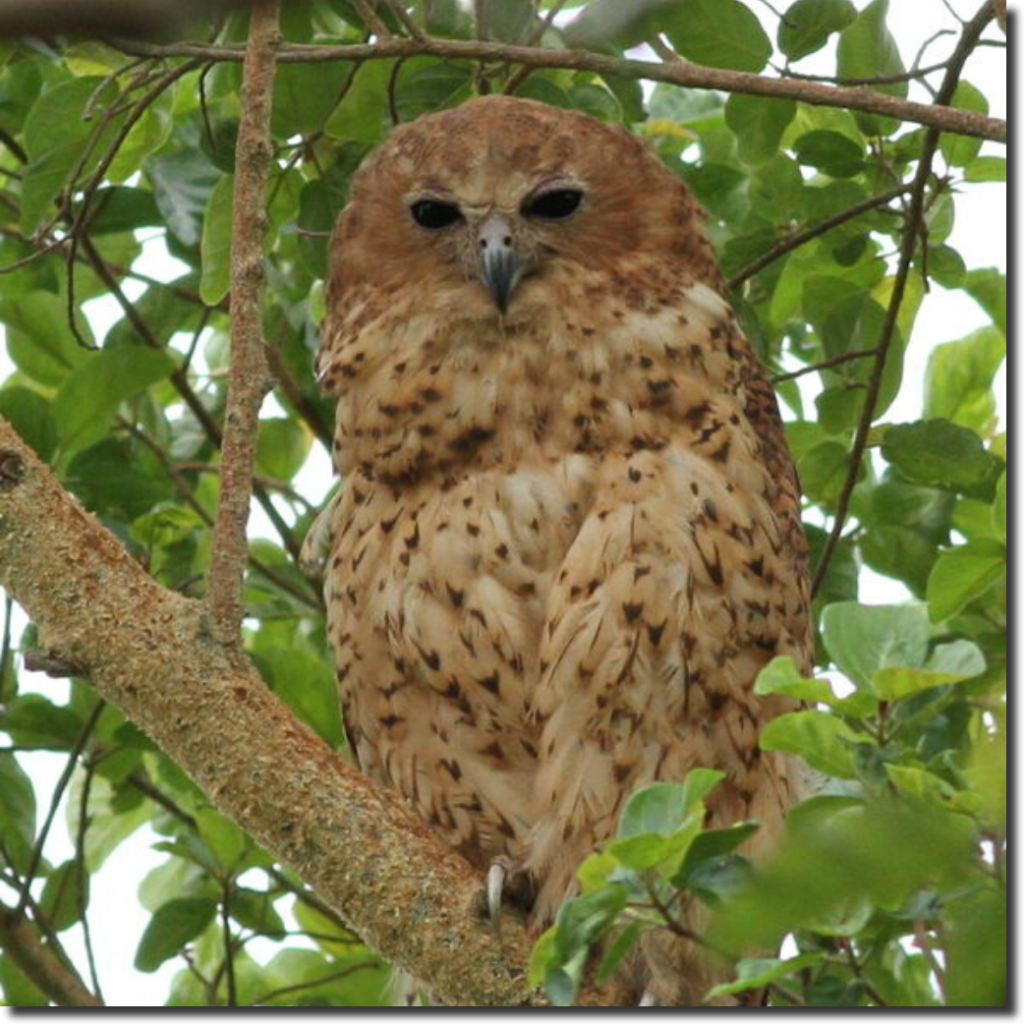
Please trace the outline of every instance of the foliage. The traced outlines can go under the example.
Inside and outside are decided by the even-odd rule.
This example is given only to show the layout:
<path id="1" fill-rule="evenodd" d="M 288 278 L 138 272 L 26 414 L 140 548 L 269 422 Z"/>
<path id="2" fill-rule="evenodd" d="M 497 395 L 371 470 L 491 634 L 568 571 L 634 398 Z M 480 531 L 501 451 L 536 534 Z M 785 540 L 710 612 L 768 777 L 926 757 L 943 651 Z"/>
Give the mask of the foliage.
<path id="1" fill-rule="evenodd" d="M 873 409 L 864 405 L 894 286 L 893 253 L 907 225 L 893 186 L 912 180 L 924 130 L 891 118 L 770 97 L 639 84 L 621 75 L 541 68 L 524 77 L 507 65 L 422 55 L 400 59 L 280 65 L 272 129 L 277 160 L 268 204 L 266 324 L 277 387 L 260 423 L 257 494 L 268 524 L 250 544 L 245 645 L 270 687 L 331 744 L 344 746 L 318 593 L 293 565 L 298 545 L 324 492 L 332 413 L 314 385 L 312 363 L 329 231 L 360 159 L 393 125 L 518 78 L 518 94 L 631 125 L 691 187 L 710 213 L 710 227 L 747 333 L 776 377 L 806 498 L 805 517 L 818 580 L 818 676 L 807 680 L 782 658 L 761 672 L 758 691 L 793 694 L 807 705 L 764 730 L 762 746 L 800 755 L 829 778 L 821 793 L 798 807 L 776 858 L 753 867 L 740 852 L 757 825 L 703 830 L 703 801 L 718 779 L 704 769 L 633 796 L 614 839 L 580 868 L 582 891 L 538 944 L 531 969 L 556 1003 L 571 1003 L 582 981 L 606 977 L 645 930 L 674 926 L 683 894 L 716 908 L 707 944 L 737 959 L 737 979 L 719 994 L 766 988 L 774 1005 L 994 1005 L 1005 1001 L 1005 437 L 999 431 L 992 383 L 1005 355 L 1005 277 L 994 267 L 969 267 L 949 242 L 959 194 L 1005 180 L 1005 162 L 966 136 L 945 135 L 925 193 L 926 226 L 907 279 Z M 218 490 L 219 426 L 224 406 L 233 148 L 240 108 L 238 63 L 133 58 L 108 43 L 28 40 L 0 51 L 0 315 L 12 370 L 0 389 L 0 410 L 73 492 L 165 586 L 203 594 Z M 117 708 L 102 705 L 83 680 L 53 685 L 18 673 L 14 651 L 35 646 L 7 604 L 0 682 L 0 889 L 51 943 L 88 922 L 90 878 L 129 835 L 148 825 L 165 860 L 141 881 L 138 898 L 151 917 L 135 957 L 140 972 L 180 959 L 169 1005 L 374 1005 L 384 1000 L 385 968 L 305 886 L 252 843 Z M 887 1 L 796 0 L 779 20 L 740 0 L 564 3 L 578 15 L 563 31 L 541 21 L 551 2 L 490 4 L 489 34 L 497 41 L 591 48 L 614 54 L 660 35 L 686 59 L 729 70 L 784 73 L 813 55 L 844 77 L 902 76 L 909 61 L 886 26 Z M 884 418 L 901 386 L 916 316 L 934 284 L 975 298 L 981 327 L 964 338 L 942 339 L 927 358 L 921 414 L 909 423 Z M 359 43 L 366 33 L 355 3 L 294 1 L 283 7 L 284 38 L 295 43 Z M 431 37 L 467 40 L 478 27 L 455 0 L 406 4 Z M 913 602 L 879 609 L 857 604 L 864 567 L 904 584 Z M 7 1002 L 43 1006 L 48 997 L 8 961 L 0 975 Z M 63 796 L 74 856 L 57 864 L 48 857 L 51 814 Z M 34 757 L 45 750 L 65 757 L 69 776 L 50 794 L 34 778 Z M 235 13 L 215 27 L 218 42 L 243 41 L 246 17 Z M 821 564 L 847 480 L 853 485 L 837 545 Z M 954 104 L 984 111 L 987 99 L 965 79 Z M 868 458 L 851 460 L 858 424 L 868 415 Z M 787 250 L 787 238 L 833 217 L 836 225 Z M 255 938 L 276 951 L 268 958 L 250 953 Z M 907 79 L 878 86 L 905 97 Z M 788 935 L 785 958 L 767 956 Z M 151 259 L 161 244 L 175 261 Z"/>

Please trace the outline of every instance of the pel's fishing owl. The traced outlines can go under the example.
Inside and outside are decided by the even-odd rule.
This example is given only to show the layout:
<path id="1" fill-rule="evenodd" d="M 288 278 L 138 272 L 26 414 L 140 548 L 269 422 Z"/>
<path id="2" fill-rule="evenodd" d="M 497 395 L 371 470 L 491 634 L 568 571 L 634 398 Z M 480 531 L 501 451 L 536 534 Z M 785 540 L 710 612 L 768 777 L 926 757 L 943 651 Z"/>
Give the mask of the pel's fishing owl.
<path id="1" fill-rule="evenodd" d="M 644 143 L 620 127 L 527 100 L 489 96 L 399 127 L 359 171 L 333 237 L 318 374 L 338 402 L 334 459 L 344 484 L 334 511 L 326 582 L 330 629 L 349 739 L 365 772 L 397 790 L 474 865 L 514 862 L 535 881 L 534 924 L 543 928 L 573 889 L 577 865 L 614 830 L 627 795 L 653 780 L 681 780 L 693 766 L 722 769 L 728 777 L 709 798 L 712 825 L 757 817 L 769 838 L 798 787 L 798 768 L 785 757 L 758 750 L 759 729 L 791 703 L 751 693 L 759 669 L 778 654 L 810 669 L 809 591 L 797 485 L 772 391 L 730 308 L 695 198 Z M 634 985 L 660 1004 L 699 1002 L 713 975 L 690 949 L 668 953 L 649 943 Z"/>

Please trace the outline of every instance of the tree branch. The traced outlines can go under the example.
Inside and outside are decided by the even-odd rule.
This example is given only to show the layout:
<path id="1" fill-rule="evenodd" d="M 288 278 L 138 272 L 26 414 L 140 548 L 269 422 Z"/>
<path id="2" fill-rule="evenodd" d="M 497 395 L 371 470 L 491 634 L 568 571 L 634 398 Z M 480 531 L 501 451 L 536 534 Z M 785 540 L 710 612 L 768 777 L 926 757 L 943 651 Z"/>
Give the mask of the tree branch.
<path id="1" fill-rule="evenodd" d="M 99 1007 L 104 1004 L 90 992 L 74 970 L 62 962 L 40 939 L 26 919 L 8 907 L 0 906 L 0 949 L 23 972 L 25 976 L 53 1002 L 61 1006 Z"/>
<path id="2" fill-rule="evenodd" d="M 948 102 L 933 105 L 903 100 L 865 87 L 845 88 L 685 63 L 659 63 L 621 58 L 585 51 L 519 46 L 482 40 L 410 39 L 392 36 L 372 43 L 344 45 L 282 44 L 278 54 L 280 62 L 297 63 L 370 60 L 421 55 L 521 64 L 525 67 L 562 68 L 659 81 L 686 87 L 797 100 L 811 104 L 879 114 L 953 133 L 1006 142 L 1007 121 L 947 106 Z M 185 43 L 162 45 L 117 39 L 111 44 L 131 56 L 174 57 L 197 57 L 213 61 L 240 61 L 244 53 L 238 46 Z"/>
<path id="3" fill-rule="evenodd" d="M 873 367 L 867 385 L 863 408 L 851 449 L 847 474 L 837 502 L 833 527 L 824 545 L 813 581 L 812 594 L 816 594 L 827 573 L 830 562 L 841 540 L 850 503 L 864 455 L 883 379 L 888 354 L 895 336 L 897 321 L 917 247 L 925 210 L 925 195 L 934 157 L 940 141 L 940 131 L 932 127 L 925 135 L 911 190 L 900 247 L 899 260 Z M 936 97 L 937 104 L 949 103 L 954 94 L 963 68 L 985 28 L 994 16 L 990 0 L 986 1 L 964 28 Z"/>
<path id="4" fill-rule="evenodd" d="M 382 956 L 424 979 L 451 1005 L 543 1005 L 543 999 L 530 991 L 524 974 L 531 941 L 514 917 L 504 919 L 500 933 L 474 911 L 484 884 L 480 875 L 413 815 L 398 795 L 378 790 L 308 729 L 266 688 L 255 668 L 241 652 L 212 640 L 199 603 L 158 586 L 95 519 L 83 511 L 6 422 L 0 418 L 0 582 L 38 625 L 40 645 L 85 668 L 98 694 L 116 704 L 201 786 L 215 805 L 312 886 Z"/>
<path id="5" fill-rule="evenodd" d="M 217 518 L 214 530 L 209 583 L 208 604 L 213 634 L 224 644 L 238 644 L 244 611 L 244 569 L 248 558 L 247 531 L 260 406 L 270 386 L 262 324 L 263 242 L 266 226 L 265 197 L 273 155 L 270 127 L 276 51 L 281 42 L 278 0 L 258 0 L 253 4 L 242 81 L 243 100 L 236 151 L 232 220 L 231 352 Z"/>

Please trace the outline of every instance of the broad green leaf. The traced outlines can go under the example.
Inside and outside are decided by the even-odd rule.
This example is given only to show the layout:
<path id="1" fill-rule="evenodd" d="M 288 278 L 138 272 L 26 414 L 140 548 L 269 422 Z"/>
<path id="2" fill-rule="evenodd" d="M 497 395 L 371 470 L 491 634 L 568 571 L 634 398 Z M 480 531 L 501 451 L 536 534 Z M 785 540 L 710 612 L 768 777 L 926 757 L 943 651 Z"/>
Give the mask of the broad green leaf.
<path id="1" fill-rule="evenodd" d="M 165 93 L 149 106 L 129 132 L 111 163 L 106 175 L 107 180 L 116 184 L 122 183 L 137 171 L 148 156 L 160 149 L 169 137 L 173 127 L 170 93 Z"/>
<path id="2" fill-rule="evenodd" d="M 600 851 L 591 854 L 585 859 L 577 870 L 576 874 L 579 881 L 581 894 L 586 895 L 607 884 L 610 876 L 619 863 L 612 854 L 606 851 Z"/>
<path id="3" fill-rule="evenodd" d="M 996 413 L 993 380 L 1006 355 L 1006 337 L 996 326 L 979 328 L 963 339 L 938 345 L 930 352 L 925 377 L 925 398 L 923 414 L 926 419 L 942 418 L 982 434 L 991 427 Z"/>
<path id="4" fill-rule="evenodd" d="M 162 223 L 153 193 L 143 188 L 120 185 L 98 189 L 92 201 L 89 223 L 90 236 L 95 237 L 129 231 L 142 227 L 156 226 Z"/>
<path id="5" fill-rule="evenodd" d="M 952 798 L 955 792 L 954 788 L 940 777 L 920 767 L 887 763 L 884 768 L 890 779 L 896 787 L 912 796 L 943 805 Z"/>
<path id="6" fill-rule="evenodd" d="M 411 120 L 423 114 L 455 106 L 470 98 L 474 67 L 468 62 L 441 61 L 433 58 L 415 58 L 405 64 L 400 75 L 396 96 L 398 112 L 402 121 Z"/>
<path id="7" fill-rule="evenodd" d="M 309 431 L 295 420 L 282 418 L 260 420 L 256 456 L 258 472 L 280 481 L 289 481 L 302 466 L 312 446 L 313 438 Z"/>
<path id="8" fill-rule="evenodd" d="M 726 123 L 736 136 L 740 158 L 748 164 L 757 164 L 769 159 L 777 152 L 782 134 L 796 113 L 796 101 L 733 93 L 726 102 L 725 111 Z"/>
<path id="9" fill-rule="evenodd" d="M 85 864 L 89 873 L 95 873 L 121 842 L 151 819 L 152 805 L 141 799 L 141 795 L 132 789 L 130 796 L 139 798 L 137 803 L 127 807 L 120 807 L 118 800 L 118 792 L 109 780 L 99 775 L 93 775 L 85 813 L 90 825 L 85 833 Z M 69 787 L 66 812 L 68 830 L 71 835 L 77 835 L 81 810 L 81 796 L 85 773 L 80 769 L 75 770 Z"/>
<path id="10" fill-rule="evenodd" d="M 216 306 L 228 295 L 231 283 L 232 208 L 234 184 L 234 175 L 227 175 L 220 178 L 209 195 L 203 220 L 201 248 L 202 272 L 199 295 L 207 306 Z"/>
<path id="11" fill-rule="evenodd" d="M 14 861 L 14 867 L 19 870 L 27 870 L 35 834 L 36 802 L 33 787 L 29 777 L 19 763 L 14 754 L 0 752 L 0 832 L 3 836 L 8 854 Z"/>
<path id="12" fill-rule="evenodd" d="M 593 0 L 562 30 L 566 45 L 570 47 L 606 51 L 610 48 L 627 49 L 646 40 L 663 29 L 672 9 L 680 0 L 634 0 L 629 4 L 623 4 L 617 0 Z"/>
<path id="13" fill-rule="evenodd" d="M 66 459 L 103 438 L 121 403 L 171 374 L 175 368 L 175 362 L 166 352 L 140 347 L 134 347 L 96 353 L 64 380 L 54 402 L 54 414 L 60 440 L 62 457 Z"/>
<path id="14" fill-rule="evenodd" d="M 777 37 L 779 49 L 792 61 L 798 60 L 822 48 L 831 34 L 842 30 L 854 21 L 857 15 L 856 7 L 848 0 L 796 0 L 784 13 L 780 19 Z"/>
<path id="15" fill-rule="evenodd" d="M 821 951 L 801 955 L 788 960 L 782 960 L 774 958 L 750 958 L 740 960 L 737 964 L 737 981 L 717 985 L 708 992 L 706 998 L 708 999 L 764 987 L 765 985 L 798 971 L 817 965 L 825 955 Z"/>
<path id="16" fill-rule="evenodd" d="M 833 441 L 828 441 L 813 448 L 798 460 L 798 471 L 804 492 L 813 501 L 830 506 L 836 502 L 844 484 L 849 466 L 848 451 L 844 444 Z"/>
<path id="17" fill-rule="evenodd" d="M 142 936 L 134 961 L 135 968 L 141 972 L 151 973 L 167 960 L 177 955 L 186 944 L 197 937 L 213 920 L 217 910 L 217 901 L 200 898 L 181 898 L 164 903 L 152 916 Z"/>
<path id="18" fill-rule="evenodd" d="M 389 121 L 386 105 L 381 103 L 381 97 L 386 96 L 394 62 L 390 60 L 366 61 L 355 68 L 355 76 L 341 103 L 337 107 L 324 126 L 325 133 L 332 139 L 375 143 L 381 140 L 386 133 Z"/>
<path id="19" fill-rule="evenodd" d="M 923 668 L 882 668 L 872 678 L 871 689 L 884 700 L 896 700 L 921 690 L 959 682 L 981 674 L 986 668 L 984 656 L 976 644 L 966 640 L 958 640 L 936 646 Z"/>
<path id="20" fill-rule="evenodd" d="M 945 924 L 947 966 L 946 975 L 946 993 L 948 1005 L 958 1007 L 991 1007 L 1003 1010 L 1008 1006 L 1009 989 L 1007 976 L 1008 946 L 1006 893 L 994 886 L 974 886 L 973 890 L 950 903 L 948 920 Z"/>
<path id="21" fill-rule="evenodd" d="M 807 710 L 782 715 L 772 720 L 762 731 L 759 744 L 763 750 L 784 752 L 798 755 L 814 768 L 833 776 L 852 779 L 856 775 L 849 744 L 863 742 L 864 738 L 856 733 L 837 716 L 817 710 Z"/>
<path id="22" fill-rule="evenodd" d="M 875 572 L 903 581 L 915 597 L 924 599 L 928 576 L 938 555 L 938 548 L 917 530 L 907 526 L 873 526 L 862 535 L 859 545 L 860 553 L 865 563 Z"/>
<path id="23" fill-rule="evenodd" d="M 174 239 L 189 248 L 199 244 L 203 233 L 204 215 L 213 188 L 223 180 L 223 176 L 210 162 L 205 155 L 196 149 L 186 149 L 178 152 L 163 153 L 147 161 L 144 170 L 152 185 L 156 205 Z"/>
<path id="24" fill-rule="evenodd" d="M 11 700 L 0 712 L 0 726 L 17 746 L 39 749 L 68 750 L 73 746 L 82 729 L 82 719 L 69 707 L 56 705 L 48 699 L 39 694 L 25 693 Z"/>
<path id="25" fill-rule="evenodd" d="M 872 695 L 859 690 L 846 697 L 837 697 L 827 680 L 802 677 L 791 657 L 781 656 L 773 659 L 759 674 L 755 682 L 754 693 L 765 695 L 775 693 L 786 695 L 810 703 L 826 703 L 842 714 L 862 717 L 873 713 L 877 708 L 877 702 Z"/>
<path id="26" fill-rule="evenodd" d="M 889 667 L 920 667 L 926 662 L 929 631 L 927 607 L 922 604 L 865 606 L 850 601 L 828 605 L 822 613 L 821 620 L 824 642 L 833 661 L 844 674 L 858 685 L 867 686 L 878 670 Z"/>
<path id="27" fill-rule="evenodd" d="M 983 155 L 975 158 L 966 166 L 964 177 L 967 182 L 977 183 L 986 182 L 1005 182 L 1007 178 L 1007 163 L 1006 158 L 997 156 Z"/>
<path id="28" fill-rule="evenodd" d="M 230 904 L 231 916 L 239 923 L 253 932 L 277 939 L 283 939 L 286 931 L 283 920 L 274 907 L 271 893 L 259 892 L 236 886 L 232 890 Z"/>
<path id="29" fill-rule="evenodd" d="M 602 984 L 609 979 L 627 954 L 636 943 L 643 929 L 639 922 L 633 922 L 620 933 L 609 947 L 602 960 L 596 975 L 597 984 Z"/>
<path id="30" fill-rule="evenodd" d="M 815 130 L 801 136 L 792 144 L 797 157 L 801 164 L 817 168 L 832 178 L 846 178 L 856 176 L 864 167 L 864 155 L 862 149 L 846 135 L 830 130 Z"/>
<path id="31" fill-rule="evenodd" d="M 277 647 L 260 652 L 256 659 L 276 694 L 290 706 L 294 712 L 332 746 L 341 746 L 344 740 L 337 698 L 336 681 L 334 673 L 325 661 L 304 651 L 282 647 Z"/>
<path id="32" fill-rule="evenodd" d="M 58 443 L 57 432 L 53 417 L 51 403 L 36 392 L 14 384 L 0 389 L 0 415 L 9 421 L 21 439 L 27 443 L 43 461 L 49 461 Z"/>
<path id="33" fill-rule="evenodd" d="M 839 75 L 846 78 L 875 78 L 902 74 L 905 70 L 897 45 L 887 26 L 888 0 L 872 0 L 840 34 L 837 53 L 837 70 Z M 895 130 L 897 123 L 894 119 L 859 112 L 855 115 L 862 130 L 869 135 L 888 134 Z M 905 81 L 871 87 L 899 98 L 906 98 L 908 87 Z"/>
<path id="34" fill-rule="evenodd" d="M 639 871 L 662 865 L 662 869 L 667 875 L 674 873 L 689 847 L 701 830 L 703 815 L 702 804 L 699 812 L 688 815 L 668 837 L 653 832 L 633 835 L 628 838 L 612 840 L 606 850 L 624 867 Z"/>
<path id="35" fill-rule="evenodd" d="M 88 905 L 89 873 L 74 860 L 69 860 L 51 872 L 47 878 L 40 901 L 40 907 L 46 914 L 54 929 L 59 932 L 67 929 L 80 920 L 82 909 Z"/>
<path id="36" fill-rule="evenodd" d="M 758 73 L 765 67 L 772 53 L 772 45 L 756 15 L 738 0 L 685 0 L 670 6 L 660 24 L 678 53 L 686 59 L 702 65 Z"/>
<path id="37" fill-rule="evenodd" d="M 683 824 L 686 818 L 725 776 L 724 772 L 696 767 L 688 773 L 683 783 L 655 782 L 632 794 L 622 813 L 617 834 L 621 839 L 653 832 L 667 837 Z"/>
<path id="38" fill-rule="evenodd" d="M 216 860 L 219 866 L 225 871 L 233 869 L 252 842 L 247 835 L 233 822 L 213 808 L 207 807 L 196 812 L 195 817 L 201 838 Z"/>
<path id="39" fill-rule="evenodd" d="M 761 825 L 755 821 L 745 821 L 723 828 L 702 831 L 690 844 L 678 874 L 673 881 L 678 885 L 685 885 L 687 877 L 703 863 L 733 853 L 740 845 L 757 832 Z"/>
<path id="40" fill-rule="evenodd" d="M 285 138 L 297 135 L 309 135 L 322 129 L 326 119 L 338 104 L 343 82 L 350 72 L 350 66 L 340 62 L 335 64 L 280 64 L 275 73 L 271 129 L 276 137 Z"/>
<path id="41" fill-rule="evenodd" d="M 960 489 L 981 483 L 992 475 L 1000 461 L 985 449 L 983 442 L 973 430 L 960 426 L 941 417 L 907 424 L 898 424 L 887 429 L 882 439 L 882 454 L 887 461 L 896 466 L 907 476 L 919 482 Z"/>
<path id="42" fill-rule="evenodd" d="M 930 574 L 927 586 L 928 608 L 932 621 L 939 622 L 961 611 L 971 602 L 983 595 L 997 584 L 1004 585 L 1007 566 L 1005 549 L 996 542 L 979 541 L 941 553 Z"/>
<path id="43" fill-rule="evenodd" d="M 947 289 L 960 288 L 966 277 L 966 266 L 962 257 L 957 251 L 948 245 L 928 246 L 927 255 L 927 270 L 929 277 Z"/>
<path id="44" fill-rule="evenodd" d="M 49 998 L 24 973 L 10 957 L 0 957 L 0 976 L 5 1006 L 22 1008 L 35 1007 L 47 1007 L 51 1005 Z"/>
<path id="45" fill-rule="evenodd" d="M 1007 285 L 1006 276 L 995 267 L 968 271 L 965 289 L 985 311 L 1005 336 L 1007 330 Z"/>
<path id="46" fill-rule="evenodd" d="M 968 167 L 978 155 L 984 140 L 968 136 L 944 133 L 940 138 L 940 150 L 947 163 L 956 167 Z M 950 106 L 960 109 L 982 114 L 989 114 L 989 104 L 987 98 L 970 82 L 962 80 L 957 84 Z"/>
<path id="47" fill-rule="evenodd" d="M 0 317 L 6 328 L 8 354 L 18 368 L 34 381 L 49 387 L 58 385 L 76 368 L 89 360 L 89 352 L 78 343 L 67 324 L 65 312 L 57 295 L 40 290 L 27 293 L 14 300 L 0 300 Z M 80 324 L 86 340 L 91 339 L 91 333 L 85 323 Z"/>

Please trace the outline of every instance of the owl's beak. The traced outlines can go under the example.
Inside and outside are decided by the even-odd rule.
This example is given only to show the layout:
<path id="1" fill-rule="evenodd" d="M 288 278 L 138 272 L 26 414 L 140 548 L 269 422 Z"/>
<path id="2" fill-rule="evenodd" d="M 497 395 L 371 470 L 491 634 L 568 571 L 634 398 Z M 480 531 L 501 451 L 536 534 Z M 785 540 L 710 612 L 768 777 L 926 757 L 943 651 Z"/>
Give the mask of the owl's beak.
<path id="1" fill-rule="evenodd" d="M 515 249 L 511 227 L 507 219 L 498 213 L 491 213 L 479 226 L 477 234 L 479 249 L 479 268 L 482 281 L 492 296 L 501 314 L 506 314 L 510 297 L 522 276 L 522 262 Z"/>

